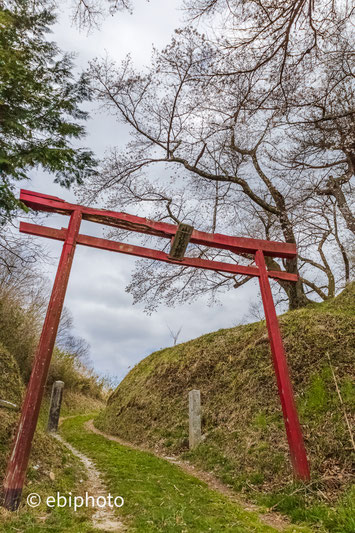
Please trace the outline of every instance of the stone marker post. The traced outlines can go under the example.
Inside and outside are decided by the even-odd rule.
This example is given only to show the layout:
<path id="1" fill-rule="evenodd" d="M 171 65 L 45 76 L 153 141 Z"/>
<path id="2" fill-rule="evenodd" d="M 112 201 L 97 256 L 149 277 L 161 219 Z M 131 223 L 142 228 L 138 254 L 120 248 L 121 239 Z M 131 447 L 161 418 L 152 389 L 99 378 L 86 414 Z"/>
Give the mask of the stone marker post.
<path id="1" fill-rule="evenodd" d="M 52 389 L 50 407 L 47 428 L 47 432 L 56 432 L 58 428 L 59 419 L 64 385 L 64 381 L 54 381 Z"/>
<path id="2" fill-rule="evenodd" d="M 189 393 L 189 448 L 192 449 L 196 448 L 200 443 L 202 439 L 201 428 L 201 409 L 200 394 L 200 390 L 191 390 Z"/>

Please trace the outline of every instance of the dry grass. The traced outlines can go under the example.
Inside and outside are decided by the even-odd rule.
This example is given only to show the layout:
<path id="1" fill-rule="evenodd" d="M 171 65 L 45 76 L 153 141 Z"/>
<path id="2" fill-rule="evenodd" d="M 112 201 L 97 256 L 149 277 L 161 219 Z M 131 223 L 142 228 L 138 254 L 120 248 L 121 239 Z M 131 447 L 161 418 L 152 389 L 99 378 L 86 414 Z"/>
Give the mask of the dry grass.
<path id="1" fill-rule="evenodd" d="M 184 454 L 201 467 L 214 471 L 236 489 L 251 492 L 274 493 L 291 487 L 293 482 L 288 455 L 288 449 L 270 355 L 265 323 L 261 322 L 208 334 L 189 342 L 151 354 L 133 369 L 110 397 L 107 408 L 101 415 L 97 424 L 100 429 L 134 443 L 147 445 L 167 453 Z M 354 377 L 355 329 L 354 297 L 355 285 L 353 284 L 335 300 L 287 313 L 281 317 L 280 321 L 297 402 L 312 470 L 312 485 L 308 489 L 325 501 L 333 501 L 349 486 L 353 470 L 349 432 L 333 379 L 328 357 L 333 367 L 347 412 L 354 413 L 354 391 L 351 383 Z M 207 438 L 194 454 L 188 453 L 188 417 L 187 400 L 188 390 L 200 388 L 203 408 L 203 431 Z"/>

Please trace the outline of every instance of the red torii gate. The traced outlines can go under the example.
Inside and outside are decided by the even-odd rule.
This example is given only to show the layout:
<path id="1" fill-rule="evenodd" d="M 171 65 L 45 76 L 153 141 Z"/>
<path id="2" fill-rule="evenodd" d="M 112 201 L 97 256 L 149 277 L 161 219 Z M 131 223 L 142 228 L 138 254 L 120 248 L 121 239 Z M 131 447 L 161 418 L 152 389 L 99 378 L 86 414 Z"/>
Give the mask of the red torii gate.
<path id="1" fill-rule="evenodd" d="M 279 271 L 267 271 L 264 256 L 276 257 L 289 259 L 297 256 L 295 244 L 229 236 L 202 232 L 183 224 L 178 226 L 118 212 L 96 209 L 69 203 L 56 197 L 21 189 L 20 200 L 27 206 L 35 210 L 58 213 L 70 216 L 68 228 L 57 229 L 21 222 L 19 231 L 34 235 L 64 241 L 60 260 L 30 378 L 22 408 L 21 415 L 11 454 L 8 462 L 3 489 L 3 506 L 14 511 L 18 508 L 26 474 L 32 441 L 36 426 L 68 282 L 76 244 L 83 245 L 175 264 L 242 275 L 259 277 L 259 281 L 277 382 L 292 463 L 295 477 L 307 481 L 310 477 L 308 462 L 289 375 L 285 353 L 268 277 L 296 282 L 297 275 Z M 82 219 L 141 233 L 172 239 L 170 254 L 161 251 L 90 236 L 79 234 Z M 223 249 L 227 249 L 237 254 L 251 254 L 255 256 L 256 267 L 232 264 L 197 258 L 183 257 L 188 242 Z"/>

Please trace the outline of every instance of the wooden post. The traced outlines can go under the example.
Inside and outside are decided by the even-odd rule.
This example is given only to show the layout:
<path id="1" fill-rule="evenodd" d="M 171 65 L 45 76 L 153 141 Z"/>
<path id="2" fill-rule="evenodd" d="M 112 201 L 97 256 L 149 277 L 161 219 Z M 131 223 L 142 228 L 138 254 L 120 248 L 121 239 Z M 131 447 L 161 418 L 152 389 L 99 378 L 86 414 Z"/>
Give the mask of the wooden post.
<path id="1" fill-rule="evenodd" d="M 201 426 L 201 411 L 200 394 L 200 390 L 191 390 L 189 393 L 189 448 L 192 449 L 196 448 L 200 443 L 202 439 Z"/>
<path id="2" fill-rule="evenodd" d="M 19 505 L 27 469 L 33 436 L 35 431 L 48 372 L 62 310 L 75 249 L 77 236 L 79 232 L 82 216 L 80 210 L 76 210 L 71 213 L 66 239 L 64 244 L 43 327 L 23 405 L 20 419 L 11 454 L 8 463 L 3 486 L 2 505 L 6 508 L 13 511 L 17 509 Z"/>
<path id="3" fill-rule="evenodd" d="M 292 386 L 289 375 L 286 357 L 278 321 L 274 304 L 263 252 L 258 250 L 255 256 L 256 263 L 259 268 L 259 281 L 271 348 L 274 368 L 277 380 L 277 384 L 283 412 L 285 426 L 294 473 L 296 478 L 303 480 L 310 480 L 310 473 L 301 427 L 299 421 L 293 393 Z"/>
<path id="4" fill-rule="evenodd" d="M 53 384 L 52 389 L 50 405 L 48 420 L 47 428 L 47 432 L 56 432 L 58 428 L 62 399 L 63 394 L 64 382 L 62 381 L 55 381 Z"/>

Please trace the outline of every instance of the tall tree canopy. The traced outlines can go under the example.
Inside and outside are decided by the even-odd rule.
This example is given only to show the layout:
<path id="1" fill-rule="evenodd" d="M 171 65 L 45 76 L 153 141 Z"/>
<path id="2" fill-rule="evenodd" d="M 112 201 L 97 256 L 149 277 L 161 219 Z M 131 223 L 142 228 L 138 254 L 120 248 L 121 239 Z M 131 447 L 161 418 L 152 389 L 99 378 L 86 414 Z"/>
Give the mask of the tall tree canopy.
<path id="1" fill-rule="evenodd" d="M 73 64 L 71 55 L 61 53 L 56 44 L 47 40 L 51 25 L 55 22 L 54 5 L 49 2 L 37 2 L 29 0 L 0 1 L 0 149 L 0 222 L 5 222 L 19 205 L 14 195 L 14 186 L 17 181 L 28 178 L 30 169 L 39 166 L 54 174 L 55 181 L 68 188 L 73 182 L 82 183 L 85 178 L 96 173 L 96 162 L 91 151 L 73 146 L 72 140 L 82 138 L 86 132 L 81 122 L 87 118 L 87 113 L 80 109 L 80 104 L 91 97 L 87 75 L 84 74 L 75 79 L 73 73 Z"/>
<path id="2" fill-rule="evenodd" d="M 98 100 L 131 128 L 132 140 L 123 150 L 113 150 L 98 177 L 90 181 L 85 198 L 92 200 L 108 190 L 110 206 L 135 209 L 157 218 L 188 222 L 201 229 L 298 243 L 298 261 L 269 261 L 271 269 L 283 269 L 301 276 L 298 284 L 280 283 L 291 308 L 303 306 L 314 296 L 324 299 L 334 296 L 337 288 L 350 279 L 351 267 L 350 233 L 353 229 L 351 178 L 354 173 L 354 156 L 355 152 L 352 61 L 354 44 L 349 27 L 350 10 L 335 2 L 320 0 L 316 2 L 234 2 L 185 0 L 192 17 L 212 14 L 210 31 L 204 36 L 192 29 L 178 30 L 169 45 L 163 51 L 154 51 L 151 68 L 136 72 L 129 58 L 118 67 L 108 60 L 93 62 L 91 72 Z M 145 300 L 150 309 L 162 300 L 171 303 L 241 285 L 247 280 L 224 275 L 153 264 L 140 262 L 129 288 L 136 300 Z M 192 246 L 189 254 L 235 261 L 234 255 Z M 245 257 L 238 260 L 248 263 L 252 259 Z"/>

